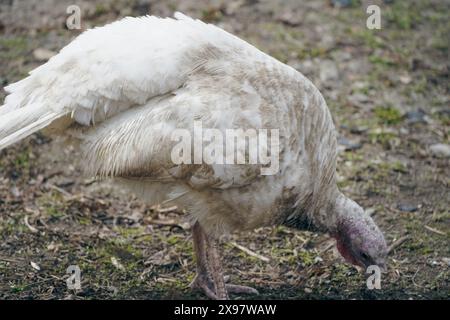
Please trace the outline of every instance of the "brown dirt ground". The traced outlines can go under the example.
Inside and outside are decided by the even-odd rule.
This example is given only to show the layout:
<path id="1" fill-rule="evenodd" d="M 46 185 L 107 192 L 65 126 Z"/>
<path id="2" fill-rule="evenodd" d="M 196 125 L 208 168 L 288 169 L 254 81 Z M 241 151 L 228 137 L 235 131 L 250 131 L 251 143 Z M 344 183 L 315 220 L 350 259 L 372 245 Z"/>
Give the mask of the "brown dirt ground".
<path id="1" fill-rule="evenodd" d="M 0 5 L 0 81 L 3 86 L 23 78 L 26 73 L 42 63 L 33 52 L 39 47 L 56 52 L 80 32 L 64 29 L 65 9 L 69 4 L 78 3 L 82 9 L 83 28 L 100 25 L 127 15 L 153 14 L 166 16 L 177 10 L 218 24 L 299 70 L 316 83 L 326 98 L 343 139 L 339 159 L 339 186 L 368 210 L 384 231 L 388 242 L 397 244 L 390 254 L 388 272 L 382 277 L 381 290 L 367 290 L 364 275 L 342 261 L 328 236 L 290 230 L 282 227 L 257 229 L 253 232 L 229 237 L 223 241 L 224 264 L 231 281 L 256 286 L 262 299 L 446 299 L 450 297 L 450 267 L 449 158 L 436 158 L 428 148 L 435 143 L 449 143 L 449 94 L 448 67 L 449 1 L 372 1 L 382 8 L 382 30 L 368 30 L 365 26 L 367 1 L 350 1 L 353 5 L 347 8 L 334 8 L 329 1 L 148 1 L 142 0 L 72 1 L 43 0 L 39 1 L 3 1 Z M 64 142 L 52 141 L 38 133 L 24 142 L 0 152 L 0 299 L 147 299 L 204 298 L 201 294 L 191 292 L 187 287 L 195 272 L 189 231 L 182 222 L 182 212 L 147 206 L 105 183 L 81 177 L 76 152 Z M 65 280 L 68 265 L 78 265 L 82 272 L 82 289 L 78 291 L 67 290 Z M 233 241 L 269 258 L 269 263 L 250 256 L 233 245 Z"/>

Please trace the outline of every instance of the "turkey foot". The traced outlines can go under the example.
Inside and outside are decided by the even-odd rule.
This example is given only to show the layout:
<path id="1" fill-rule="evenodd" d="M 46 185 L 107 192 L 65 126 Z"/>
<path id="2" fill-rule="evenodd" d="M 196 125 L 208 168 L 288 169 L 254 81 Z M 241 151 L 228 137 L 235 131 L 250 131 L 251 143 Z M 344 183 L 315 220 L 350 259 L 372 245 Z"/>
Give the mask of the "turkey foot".
<path id="1" fill-rule="evenodd" d="M 228 293 L 258 294 L 257 290 L 253 288 L 245 286 L 230 284 L 225 284 L 224 276 L 222 271 L 220 258 L 217 247 L 217 242 L 215 239 L 211 239 L 197 222 L 193 227 L 193 234 L 194 250 L 196 254 L 197 274 L 195 278 L 191 284 L 191 288 L 196 289 L 201 289 L 209 298 L 219 300 L 228 299 Z"/>
<path id="2" fill-rule="evenodd" d="M 203 275 L 197 274 L 193 281 L 191 282 L 190 287 L 193 289 L 197 289 L 202 290 L 205 294 L 207 296 L 211 299 L 217 300 L 219 299 L 214 291 L 214 285 L 211 279 L 207 275 Z M 227 293 L 244 294 L 260 294 L 257 290 L 253 288 L 248 286 L 229 284 L 225 284 L 225 286 Z"/>
<path id="3" fill-rule="evenodd" d="M 226 288 L 228 293 L 245 294 L 259 294 L 259 293 L 255 288 L 247 286 L 231 284 L 226 284 Z"/>

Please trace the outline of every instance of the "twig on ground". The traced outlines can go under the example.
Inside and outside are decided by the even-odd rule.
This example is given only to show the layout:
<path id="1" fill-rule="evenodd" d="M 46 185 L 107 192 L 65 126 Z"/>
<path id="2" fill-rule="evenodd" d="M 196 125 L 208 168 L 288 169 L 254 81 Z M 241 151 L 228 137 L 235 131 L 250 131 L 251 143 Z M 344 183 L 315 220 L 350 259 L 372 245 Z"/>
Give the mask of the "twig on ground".
<path id="1" fill-rule="evenodd" d="M 326 252 L 332 248 L 333 248 L 335 244 L 336 243 L 332 242 L 329 244 L 323 249 L 319 252 L 319 256 Z"/>
<path id="2" fill-rule="evenodd" d="M 165 226 L 178 227 L 183 229 L 184 230 L 188 230 L 190 229 L 190 225 L 188 223 L 178 222 L 176 220 L 172 219 L 165 220 L 157 219 L 146 219 L 146 221 L 147 223 L 156 225 Z"/>
<path id="3" fill-rule="evenodd" d="M 65 190 L 55 185 L 51 184 L 47 185 L 52 189 L 64 195 L 65 196 L 69 197 L 73 197 L 73 195 Z"/>
<path id="4" fill-rule="evenodd" d="M 14 259 L 3 257 L 0 256 L 0 260 L 3 261 L 15 263 L 19 263 L 22 262 L 22 261 Z"/>
<path id="5" fill-rule="evenodd" d="M 434 233 L 445 236 L 446 234 L 446 233 L 437 229 L 431 227 L 427 225 L 423 226 L 428 230 Z"/>
<path id="6" fill-rule="evenodd" d="M 388 253 L 392 252 L 394 249 L 398 247 L 406 241 L 410 239 L 410 236 L 406 235 L 406 236 L 401 237 L 391 244 L 388 248 Z"/>
<path id="7" fill-rule="evenodd" d="M 261 260 L 261 261 L 268 262 L 271 260 L 267 257 L 261 255 L 241 245 L 240 245 L 233 241 L 234 242 L 230 242 L 230 244 L 244 252 L 251 256 L 252 256 Z"/>
<path id="8" fill-rule="evenodd" d="M 38 229 L 30 225 L 28 220 L 28 216 L 26 215 L 24 218 L 24 223 L 29 230 L 33 233 L 38 233 Z"/>
<path id="9" fill-rule="evenodd" d="M 159 213 L 165 213 L 170 212 L 177 211 L 178 207 L 176 206 L 171 206 L 173 207 L 161 208 L 156 208 L 156 211 Z"/>
<path id="10" fill-rule="evenodd" d="M 420 266 L 415 273 L 412 278 L 412 283 L 417 287 L 423 288 L 422 287 L 422 286 L 417 284 L 415 281 L 415 279 L 420 269 Z"/>

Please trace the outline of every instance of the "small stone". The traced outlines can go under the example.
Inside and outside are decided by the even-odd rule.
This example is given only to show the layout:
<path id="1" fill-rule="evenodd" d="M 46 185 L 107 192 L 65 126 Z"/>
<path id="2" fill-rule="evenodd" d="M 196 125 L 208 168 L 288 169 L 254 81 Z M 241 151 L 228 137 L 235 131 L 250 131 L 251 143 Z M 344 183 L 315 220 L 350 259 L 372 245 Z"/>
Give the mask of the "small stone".
<path id="1" fill-rule="evenodd" d="M 353 82 L 351 87 L 353 91 L 354 90 L 363 90 L 369 87 L 371 85 L 367 82 L 363 81 L 357 81 Z"/>
<path id="2" fill-rule="evenodd" d="M 371 100 L 368 95 L 361 93 L 354 93 L 349 96 L 348 97 L 348 102 L 352 105 L 357 107 L 362 108 L 368 103 L 371 101 Z"/>
<path id="3" fill-rule="evenodd" d="M 439 264 L 436 260 L 432 260 L 430 264 L 432 265 L 430 266 L 438 266 Z"/>
<path id="4" fill-rule="evenodd" d="M 30 264 L 32 268 L 38 271 L 42 270 L 41 269 L 40 266 L 36 263 L 32 261 L 30 261 Z"/>
<path id="5" fill-rule="evenodd" d="M 301 15 L 297 12 L 291 10 L 283 12 L 278 19 L 280 21 L 287 25 L 295 27 L 300 25 L 304 19 L 302 15 Z"/>
<path id="6" fill-rule="evenodd" d="M 439 158 L 449 158 L 450 156 L 450 145 L 446 144 L 438 143 L 439 144 L 434 144 L 430 146 L 430 150 L 433 155 Z"/>
<path id="7" fill-rule="evenodd" d="M 225 9 L 225 13 L 228 15 L 233 15 L 237 13 L 241 8 L 241 7 L 245 5 L 245 1 L 243 0 L 239 0 L 235 1 L 228 1 Z"/>
<path id="8" fill-rule="evenodd" d="M 365 102 L 369 102 L 370 100 L 370 99 L 366 94 L 360 93 L 355 93 L 350 96 L 351 100 L 364 103 Z"/>
<path id="9" fill-rule="evenodd" d="M 47 250 L 52 251 L 57 251 L 55 250 L 59 247 L 53 242 L 52 242 L 48 245 L 47 246 Z"/>
<path id="10" fill-rule="evenodd" d="M 312 293 L 312 290 L 310 288 L 306 288 L 304 289 L 305 293 Z"/>
<path id="11" fill-rule="evenodd" d="M 405 127 L 401 127 L 399 130 L 400 134 L 405 135 L 411 134 L 410 133 L 410 131 L 406 128 Z"/>
<path id="12" fill-rule="evenodd" d="M 308 74 L 310 75 L 314 74 L 315 69 L 316 65 L 315 64 L 312 60 L 308 59 L 307 59 L 300 62 L 294 62 L 288 64 L 292 66 L 292 67 L 301 72 L 304 74 Z"/>
<path id="13" fill-rule="evenodd" d="M 360 126 L 358 127 L 352 127 L 350 128 L 350 132 L 353 134 L 362 134 L 368 130 L 369 128 L 366 126 Z"/>
<path id="14" fill-rule="evenodd" d="M 34 49 L 33 54 L 34 58 L 39 61 L 47 61 L 57 53 L 54 52 L 43 48 L 39 48 L 35 50 Z"/>
<path id="15" fill-rule="evenodd" d="M 331 53 L 333 60 L 338 61 L 352 61 L 353 57 L 351 52 L 343 51 L 334 51 Z M 336 39 L 334 39 L 334 44 L 336 43 Z M 358 83 L 362 83 L 364 82 L 360 82 Z M 356 87 L 358 85 L 357 83 Z"/>
<path id="16" fill-rule="evenodd" d="M 418 206 L 416 205 L 407 204 L 403 203 L 404 204 L 398 204 L 397 209 L 404 212 L 414 212 L 418 210 Z"/>
<path id="17" fill-rule="evenodd" d="M 350 7 L 352 4 L 352 0 L 333 0 L 331 1 L 334 7 L 342 7 L 342 8 L 346 7 Z"/>
<path id="18" fill-rule="evenodd" d="M 405 75 L 400 75 L 399 78 L 400 82 L 404 84 L 409 84 L 412 80 L 411 76 L 407 75 L 409 74 L 403 74 Z"/>
<path id="19" fill-rule="evenodd" d="M 329 60 L 324 60 L 320 65 L 320 80 L 323 82 L 331 81 L 333 80 L 337 80 L 338 78 L 338 70 L 336 65 L 333 61 Z"/>
<path id="20" fill-rule="evenodd" d="M 111 257 L 111 262 L 115 268 L 116 267 L 119 271 L 120 270 L 124 271 L 125 269 L 125 268 L 119 261 L 116 257 Z"/>
<path id="21" fill-rule="evenodd" d="M 425 119 L 426 114 L 421 110 L 416 110 L 418 111 L 410 111 L 406 113 L 404 117 L 405 117 L 407 123 L 409 124 L 420 123 L 424 123 L 426 122 Z"/>
<path id="22" fill-rule="evenodd" d="M 359 149 L 362 147 L 361 143 L 354 141 L 352 141 L 344 137 L 339 137 L 338 139 L 338 143 L 343 146 L 345 147 L 344 151 L 350 151 Z"/>
<path id="23" fill-rule="evenodd" d="M 15 186 L 14 186 L 12 187 L 11 187 L 10 191 L 12 195 L 16 198 L 18 198 L 22 196 L 22 192 Z"/>
<path id="24" fill-rule="evenodd" d="M 450 267 L 450 258 L 442 258 L 442 260 L 446 265 Z"/>

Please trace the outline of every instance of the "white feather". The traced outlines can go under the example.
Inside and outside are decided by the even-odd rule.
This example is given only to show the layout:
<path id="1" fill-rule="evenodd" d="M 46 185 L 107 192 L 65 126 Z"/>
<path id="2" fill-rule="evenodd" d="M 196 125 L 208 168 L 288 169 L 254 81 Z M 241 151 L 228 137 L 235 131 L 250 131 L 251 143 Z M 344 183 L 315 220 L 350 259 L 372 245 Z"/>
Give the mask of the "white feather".
<path id="1" fill-rule="evenodd" d="M 86 150 L 85 168 L 95 175 L 112 177 L 125 182 L 127 187 L 142 194 L 145 200 L 173 202 L 190 210 L 194 217 L 210 232 L 228 230 L 249 229 L 283 220 L 285 201 L 289 208 L 314 194 L 308 209 L 311 216 L 319 199 L 325 203 L 326 197 L 334 194 L 335 146 L 335 134 L 331 116 L 321 95 L 311 82 L 292 68 L 263 53 L 246 42 L 214 26 L 176 13 L 175 19 L 151 17 L 127 18 L 103 27 L 86 31 L 45 64 L 32 71 L 28 77 L 7 87 L 9 94 L 0 110 L 0 150 L 65 116 L 69 115 L 73 121 L 90 128 L 84 137 L 84 146 Z M 194 119 L 201 119 L 207 127 L 224 131 L 231 128 L 280 129 L 280 165 L 278 174 L 271 176 L 260 176 L 261 164 L 249 165 L 175 166 L 170 159 L 170 152 L 173 145 L 169 135 L 176 128 L 190 129 Z M 318 224 L 325 223 L 319 215 Z"/>

